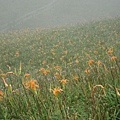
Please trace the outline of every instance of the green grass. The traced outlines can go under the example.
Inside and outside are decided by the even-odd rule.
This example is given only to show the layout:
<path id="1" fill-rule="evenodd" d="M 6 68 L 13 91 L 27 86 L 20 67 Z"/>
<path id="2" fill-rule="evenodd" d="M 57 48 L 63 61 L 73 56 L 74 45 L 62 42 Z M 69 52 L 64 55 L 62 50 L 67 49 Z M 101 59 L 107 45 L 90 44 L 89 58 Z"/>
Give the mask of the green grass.
<path id="1" fill-rule="evenodd" d="M 115 18 L 113 19 L 105 20 L 94 22 L 88 23 L 81 25 L 41 30 L 38 29 L 30 30 L 29 29 L 9 32 L 0 34 L 0 101 L 0 119 L 7 120 L 9 119 L 14 120 L 18 119 L 21 120 L 89 120 L 119 120 L 120 118 L 120 52 L 120 18 Z M 54 88 L 59 88 L 58 93 L 54 94 L 55 90 Z M 27 73 L 31 74 L 27 77 L 25 77 L 26 72 Z M 61 82 L 64 78 L 65 84 Z"/>

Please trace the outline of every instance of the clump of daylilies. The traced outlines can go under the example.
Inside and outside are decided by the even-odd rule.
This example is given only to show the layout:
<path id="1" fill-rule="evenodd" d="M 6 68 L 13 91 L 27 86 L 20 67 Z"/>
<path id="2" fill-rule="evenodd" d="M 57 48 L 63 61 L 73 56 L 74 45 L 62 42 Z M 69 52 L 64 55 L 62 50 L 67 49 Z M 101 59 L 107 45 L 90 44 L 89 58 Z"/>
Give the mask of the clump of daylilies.
<path id="1" fill-rule="evenodd" d="M 66 83 L 68 80 L 64 78 L 60 80 L 59 80 L 63 85 L 66 84 Z"/>
<path id="2" fill-rule="evenodd" d="M 63 91 L 64 90 L 59 87 L 55 87 L 55 88 L 49 90 L 52 91 L 55 96 L 57 97 L 59 95 L 57 94 Z"/>
<path id="3" fill-rule="evenodd" d="M 105 52 L 108 54 L 112 54 L 113 52 L 113 47 L 111 47 Z"/>
<path id="4" fill-rule="evenodd" d="M 39 88 L 38 81 L 34 79 L 29 79 L 30 74 L 29 73 L 25 73 L 24 76 L 23 85 L 24 85 L 26 89 L 28 89 L 32 90 L 36 92 L 36 89 Z"/>
<path id="5" fill-rule="evenodd" d="M 79 79 L 79 77 L 78 76 L 74 76 L 73 80 L 75 80 L 75 81 Z"/>
<path id="6" fill-rule="evenodd" d="M 43 75 L 45 75 L 50 72 L 49 70 L 44 68 L 40 68 L 39 72 L 40 71 Z"/>
<path id="7" fill-rule="evenodd" d="M 36 91 L 36 88 L 39 88 L 39 85 L 37 84 L 37 80 L 36 80 L 30 79 L 32 80 L 28 80 L 24 82 L 24 86 L 28 89 L 32 89 L 32 90 Z"/>

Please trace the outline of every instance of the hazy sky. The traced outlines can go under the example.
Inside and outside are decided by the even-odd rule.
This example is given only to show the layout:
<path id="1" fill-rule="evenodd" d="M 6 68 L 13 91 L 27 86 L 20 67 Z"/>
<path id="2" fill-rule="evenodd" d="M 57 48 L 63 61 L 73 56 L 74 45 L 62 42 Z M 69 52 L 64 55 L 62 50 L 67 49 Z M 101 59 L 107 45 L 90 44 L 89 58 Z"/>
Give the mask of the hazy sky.
<path id="1" fill-rule="evenodd" d="M 0 31 L 4 31 L 17 29 L 26 28 L 42 28 L 58 26 L 62 25 L 71 24 L 80 23 L 92 20 L 96 20 L 102 18 L 108 18 L 118 16 L 120 16 L 120 0 L 0 0 Z"/>

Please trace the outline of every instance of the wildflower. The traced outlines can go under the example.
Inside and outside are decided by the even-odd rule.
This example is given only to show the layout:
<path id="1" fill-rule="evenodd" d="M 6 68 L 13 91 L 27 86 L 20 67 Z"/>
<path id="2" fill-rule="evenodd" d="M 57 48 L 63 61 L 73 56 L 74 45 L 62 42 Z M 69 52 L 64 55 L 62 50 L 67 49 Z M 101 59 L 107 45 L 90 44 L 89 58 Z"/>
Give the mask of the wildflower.
<path id="1" fill-rule="evenodd" d="M 5 74 L 0 74 L 0 76 L 4 78 L 5 77 L 9 74 L 13 74 L 14 76 L 14 73 L 12 72 L 8 72 Z"/>
<path id="2" fill-rule="evenodd" d="M 55 87 L 52 91 L 55 96 L 59 95 L 57 94 L 63 91 L 60 87 Z"/>
<path id="3" fill-rule="evenodd" d="M 40 71 L 44 71 L 45 69 L 44 68 L 40 68 L 39 72 Z"/>
<path id="4" fill-rule="evenodd" d="M 78 76 L 74 76 L 74 78 L 73 78 L 75 81 L 78 80 L 79 77 Z"/>
<path id="5" fill-rule="evenodd" d="M 39 68 L 41 69 L 38 71 L 40 71 L 45 75 L 51 71 L 48 70 L 43 68 Z"/>
<path id="6" fill-rule="evenodd" d="M 89 65 L 93 63 L 95 61 L 91 59 L 88 61 L 88 63 Z"/>
<path id="7" fill-rule="evenodd" d="M 46 62 L 45 59 L 42 63 L 43 64 L 47 63 Z"/>
<path id="8" fill-rule="evenodd" d="M 17 50 L 16 55 L 19 55 L 19 52 Z"/>
<path id="9" fill-rule="evenodd" d="M 64 79 L 60 80 L 61 83 L 64 84 L 67 82 L 67 79 Z"/>
<path id="10" fill-rule="evenodd" d="M 63 56 L 60 58 L 61 62 L 64 58 L 64 56 Z"/>
<path id="11" fill-rule="evenodd" d="M 51 49 L 51 52 L 54 52 L 54 49 Z"/>
<path id="12" fill-rule="evenodd" d="M 94 53 L 95 54 L 97 54 L 99 52 L 95 50 Z"/>
<path id="13" fill-rule="evenodd" d="M 100 62 L 102 61 L 99 61 L 97 62 L 98 66 L 103 63 Z"/>
<path id="14" fill-rule="evenodd" d="M 54 56 L 55 54 L 54 49 L 51 49 L 51 52 Z"/>
<path id="15" fill-rule="evenodd" d="M 46 71 L 45 69 L 42 73 L 45 75 L 50 72 L 50 71 L 46 69 Z"/>
<path id="16" fill-rule="evenodd" d="M 17 50 L 14 56 L 18 56 L 19 54 L 19 52 Z"/>
<path id="17" fill-rule="evenodd" d="M 25 73 L 24 76 L 25 77 L 27 77 L 31 75 L 29 73 Z"/>
<path id="18" fill-rule="evenodd" d="M 0 74 L 1 77 L 5 77 L 7 75 L 5 74 Z"/>
<path id="19" fill-rule="evenodd" d="M 79 60 L 77 58 L 75 62 L 78 64 L 79 62 Z"/>
<path id="20" fill-rule="evenodd" d="M 35 91 L 37 87 L 38 88 L 40 87 L 36 84 L 37 82 L 37 80 L 28 80 L 30 81 L 26 81 L 24 84 L 27 89 L 31 89 Z"/>
<path id="21" fill-rule="evenodd" d="M 87 73 L 91 72 L 90 71 L 89 68 L 86 68 L 84 72 Z"/>
<path id="22" fill-rule="evenodd" d="M 58 79 L 60 78 L 60 74 L 57 72 L 53 75 Z"/>
<path id="23" fill-rule="evenodd" d="M 0 89 L 0 94 L 2 97 L 3 93 Z"/>
<path id="24" fill-rule="evenodd" d="M 112 56 L 111 59 L 112 60 L 114 60 L 118 58 L 116 56 Z"/>
<path id="25" fill-rule="evenodd" d="M 1 100 L 3 96 L 3 93 L 0 89 L 0 100 Z"/>
<path id="26" fill-rule="evenodd" d="M 86 56 L 89 57 L 91 57 L 89 56 L 91 55 L 86 53 Z"/>
<path id="27" fill-rule="evenodd" d="M 16 51 L 17 56 L 19 53 L 19 51 Z"/>
<path id="28" fill-rule="evenodd" d="M 60 69 L 60 66 L 56 65 L 58 66 L 53 67 L 56 69 Z"/>
<path id="29" fill-rule="evenodd" d="M 109 48 L 107 51 L 107 54 L 109 54 L 113 53 L 113 48 Z"/>

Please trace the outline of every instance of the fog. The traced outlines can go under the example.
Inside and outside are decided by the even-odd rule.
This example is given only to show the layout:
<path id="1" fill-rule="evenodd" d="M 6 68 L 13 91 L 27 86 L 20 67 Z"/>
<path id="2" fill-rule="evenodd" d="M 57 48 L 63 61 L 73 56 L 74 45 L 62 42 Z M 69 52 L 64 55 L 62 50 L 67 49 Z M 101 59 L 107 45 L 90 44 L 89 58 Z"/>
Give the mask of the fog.
<path id="1" fill-rule="evenodd" d="M 81 23 L 88 22 L 93 20 L 97 20 L 101 19 L 114 17 L 119 16 L 120 16 L 120 0 L 0 0 L 0 31 L 4 32 L 5 31 L 20 29 L 29 28 L 44 28 L 53 27 L 71 24 Z"/>

